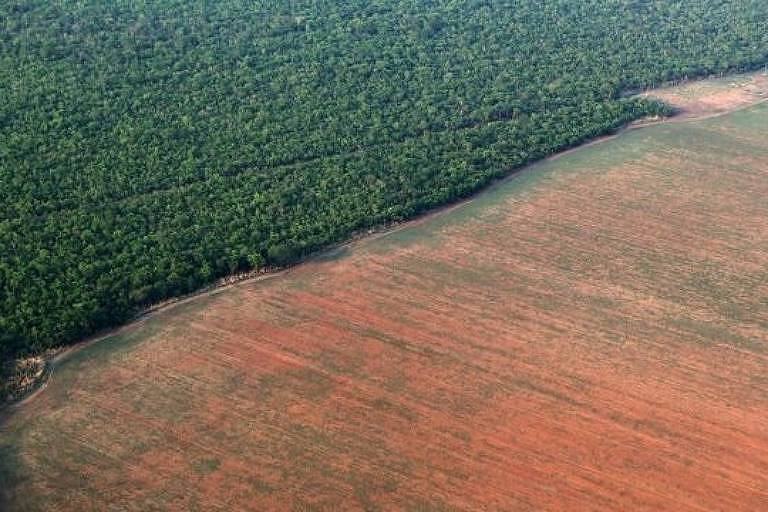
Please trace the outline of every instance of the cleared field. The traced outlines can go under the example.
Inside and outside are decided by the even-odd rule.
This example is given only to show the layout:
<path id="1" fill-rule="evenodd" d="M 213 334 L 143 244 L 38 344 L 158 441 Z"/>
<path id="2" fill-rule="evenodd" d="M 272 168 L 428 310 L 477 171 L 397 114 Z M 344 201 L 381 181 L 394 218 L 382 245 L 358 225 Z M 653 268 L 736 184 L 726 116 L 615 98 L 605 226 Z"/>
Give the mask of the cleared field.
<path id="1" fill-rule="evenodd" d="M 645 93 L 641 96 L 655 98 L 676 106 L 679 112 L 675 119 L 684 120 L 719 115 L 759 102 L 768 100 L 768 73 L 761 72 L 695 81 L 686 84 L 657 89 Z"/>
<path id="2" fill-rule="evenodd" d="M 0 440 L 0 485 L 9 510 L 606 510 L 763 510 L 768 508 L 768 200 L 768 104 L 714 119 L 646 128 L 535 166 L 466 204 L 391 233 L 350 245 L 272 279 L 247 283 L 167 311 L 114 338 L 84 348 L 59 365 L 48 388 L 5 419 Z"/>

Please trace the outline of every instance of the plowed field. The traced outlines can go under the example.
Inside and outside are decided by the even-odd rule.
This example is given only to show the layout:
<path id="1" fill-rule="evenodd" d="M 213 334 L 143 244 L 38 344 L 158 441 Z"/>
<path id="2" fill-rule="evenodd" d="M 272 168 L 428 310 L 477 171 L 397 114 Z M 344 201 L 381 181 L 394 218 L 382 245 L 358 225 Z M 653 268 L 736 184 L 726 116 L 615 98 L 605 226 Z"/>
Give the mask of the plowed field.
<path id="1" fill-rule="evenodd" d="M 0 437 L 0 482 L 9 510 L 586 510 L 753 511 L 768 509 L 768 104 L 713 119 L 648 127 L 534 166 L 470 202 L 401 229 L 349 245 L 268 280 L 245 283 L 153 316 L 132 330 L 78 351 L 57 367 L 47 389 L 6 417 Z"/>

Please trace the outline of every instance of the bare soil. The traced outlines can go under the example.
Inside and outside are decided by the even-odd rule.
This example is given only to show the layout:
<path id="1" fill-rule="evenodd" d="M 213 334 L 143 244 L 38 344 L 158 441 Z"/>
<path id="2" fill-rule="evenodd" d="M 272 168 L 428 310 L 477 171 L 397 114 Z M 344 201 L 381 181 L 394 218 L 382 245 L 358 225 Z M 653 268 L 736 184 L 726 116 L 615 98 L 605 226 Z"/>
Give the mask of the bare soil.
<path id="1" fill-rule="evenodd" d="M 677 108 L 678 114 L 673 118 L 678 121 L 682 120 L 701 119 L 730 112 L 768 100 L 768 74 L 763 72 L 744 75 L 732 76 L 715 79 L 693 81 L 682 85 L 667 87 L 646 92 L 642 96 L 658 99 Z"/>

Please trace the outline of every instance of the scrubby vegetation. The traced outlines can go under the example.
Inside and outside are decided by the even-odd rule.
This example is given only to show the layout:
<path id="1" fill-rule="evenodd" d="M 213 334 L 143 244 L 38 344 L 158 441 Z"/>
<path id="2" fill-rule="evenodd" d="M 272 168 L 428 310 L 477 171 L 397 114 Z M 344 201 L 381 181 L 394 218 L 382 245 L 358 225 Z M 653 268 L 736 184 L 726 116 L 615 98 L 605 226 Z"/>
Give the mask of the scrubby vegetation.
<path id="1" fill-rule="evenodd" d="M 149 303 L 193 290 L 225 274 L 270 264 L 282 265 L 369 226 L 403 219 L 470 193 L 510 170 L 665 107 L 622 94 L 671 80 L 756 67 L 768 58 L 768 3 L 756 0 L 688 0 L 647 2 L 634 0 L 456 1 L 261 1 L 55 2 L 32 0 L 0 3 L 0 346 L 5 357 L 62 344 L 124 320 Z"/>

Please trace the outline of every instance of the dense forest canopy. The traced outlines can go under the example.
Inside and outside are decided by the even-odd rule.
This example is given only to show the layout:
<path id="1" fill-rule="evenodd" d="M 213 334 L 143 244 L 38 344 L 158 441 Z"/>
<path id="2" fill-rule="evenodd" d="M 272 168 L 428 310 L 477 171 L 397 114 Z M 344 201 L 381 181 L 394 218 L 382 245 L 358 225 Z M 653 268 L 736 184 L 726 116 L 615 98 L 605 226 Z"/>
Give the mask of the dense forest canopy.
<path id="1" fill-rule="evenodd" d="M 265 265 L 282 265 L 369 226 L 403 219 L 472 192 L 514 168 L 664 108 L 657 104 L 628 97 L 625 92 L 683 78 L 755 67 L 768 61 L 768 2 L 761 0 L 470 0 L 448 1 L 353 0 L 285 1 L 87 1 L 12 0 L 0 3 L 0 350 L 7 357 L 65 343 L 129 318 L 147 304 L 196 289 L 223 275 Z"/>

